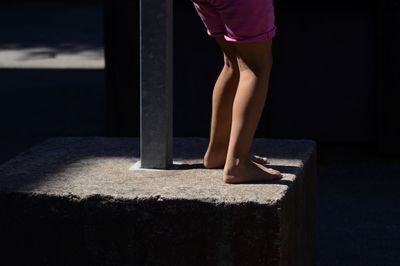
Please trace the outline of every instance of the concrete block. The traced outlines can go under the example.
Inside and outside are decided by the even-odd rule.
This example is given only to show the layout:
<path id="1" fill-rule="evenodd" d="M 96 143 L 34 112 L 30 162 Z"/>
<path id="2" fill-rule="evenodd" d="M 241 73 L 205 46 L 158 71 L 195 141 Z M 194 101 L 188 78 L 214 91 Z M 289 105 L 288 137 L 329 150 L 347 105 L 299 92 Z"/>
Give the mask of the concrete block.
<path id="1" fill-rule="evenodd" d="M 70 137 L 57 137 L 48 139 L 22 153 L 0 166 L 0 232 L 2 244 L 2 261 L 9 265 L 199 265 L 283 265 L 310 266 L 315 265 L 315 193 L 316 171 L 316 143 L 309 140 L 254 139 L 252 152 L 270 158 L 270 166 L 283 172 L 284 178 L 278 181 L 235 185 L 224 184 L 222 180 L 223 169 L 205 169 L 201 163 L 209 141 L 204 138 L 174 138 L 174 159 L 182 164 L 172 170 L 130 170 L 139 159 L 140 142 L 138 138 Z"/>

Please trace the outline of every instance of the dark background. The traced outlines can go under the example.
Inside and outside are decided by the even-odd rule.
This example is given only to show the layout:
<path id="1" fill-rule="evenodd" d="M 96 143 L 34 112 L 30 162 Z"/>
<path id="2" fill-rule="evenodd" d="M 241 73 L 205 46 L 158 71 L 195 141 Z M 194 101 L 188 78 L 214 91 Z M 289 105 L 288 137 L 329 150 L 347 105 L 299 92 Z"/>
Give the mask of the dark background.
<path id="1" fill-rule="evenodd" d="M 378 118 L 377 67 L 377 10 L 373 1 L 353 2 L 342 4 L 332 1 L 276 1 L 275 8 L 278 32 L 274 40 L 274 65 L 270 83 L 270 91 L 262 119 L 256 135 L 260 137 L 311 138 L 325 142 L 376 142 L 378 138 Z M 174 136 L 208 136 L 212 88 L 222 66 L 222 54 L 215 42 L 206 35 L 205 28 L 195 12 L 191 1 L 177 1 L 175 5 L 174 38 L 175 85 L 174 89 Z M 138 123 L 121 126 L 122 122 L 114 128 L 121 134 L 128 132 L 135 135 L 139 134 Z M 138 75 L 131 86 L 138 87 Z M 138 98 L 137 93 L 128 98 Z M 138 39 L 134 39 L 132 43 L 138 44 Z M 138 59 L 137 54 L 133 54 L 132 58 Z M 114 29 L 110 35 L 116 36 Z M 129 24 L 137 23 L 132 19 Z M 121 39 L 127 37 L 122 33 Z M 128 117 L 124 120 L 133 120 Z M 127 7 L 129 2 L 124 2 Z"/>
<path id="2" fill-rule="evenodd" d="M 318 206 L 317 221 L 318 265 L 399 265 L 400 218 L 398 188 L 400 184 L 399 135 L 398 111 L 399 87 L 399 48 L 400 4 L 396 0 L 368 1 L 312 1 L 274 0 L 278 31 L 273 44 L 274 63 L 267 102 L 256 136 L 276 138 L 309 138 L 318 141 Z M 82 49 L 104 49 L 107 69 L 53 69 L 31 68 L 15 69 L 3 65 L 0 69 L 0 164 L 31 146 L 53 136 L 90 136 L 94 135 L 139 137 L 139 1 L 117 1 L 21 2 L 13 1 L 0 4 L 0 50 L 11 46 L 24 48 L 45 46 L 73 54 Z M 208 137 L 211 108 L 211 96 L 214 82 L 222 66 L 222 54 L 217 45 L 207 34 L 190 1 L 174 1 L 174 137 L 193 136 Z M 65 41 L 75 45 L 64 46 Z"/>
<path id="3" fill-rule="evenodd" d="M 392 100 L 399 96 L 396 88 L 398 81 L 395 75 L 387 76 L 395 63 L 389 62 L 394 56 L 388 47 L 398 42 L 387 25 L 397 26 L 391 21 L 387 22 L 391 8 L 387 1 L 303 1 L 283 0 L 274 2 L 278 29 L 273 46 L 274 65 L 271 76 L 269 93 L 262 118 L 256 133 L 256 137 L 289 138 L 310 138 L 323 143 L 367 143 L 377 146 L 382 153 L 396 153 L 399 147 L 397 113 L 399 106 Z M 82 135 L 139 136 L 139 1 L 34 2 L 24 1 L 17 4 L 4 3 L 2 8 L 0 46 L 16 44 L 23 47 L 48 46 L 73 53 L 81 47 L 97 49 L 104 47 L 107 71 L 96 69 L 42 70 L 1 68 L 0 75 L 3 89 L 0 93 L 1 119 L 5 129 L 1 132 L 5 145 L 15 146 L 8 138 L 23 133 L 27 146 L 51 135 Z M 191 2 L 187 0 L 174 2 L 174 136 L 195 136 L 208 137 L 211 112 L 211 98 L 213 86 L 223 63 L 222 53 L 214 40 L 209 37 Z M 48 115 L 25 111 L 40 106 Z M 75 43 L 77 47 L 60 45 L 66 41 Z M 69 89 L 58 89 L 56 95 L 51 95 L 60 84 Z M 16 6 L 20 7 L 16 13 L 5 11 Z M 11 117 L 8 110 L 17 108 Z M 38 88 L 37 83 L 48 85 Z M 61 80 L 55 84 L 51 79 Z M 34 137 L 31 142 L 25 139 Z"/>

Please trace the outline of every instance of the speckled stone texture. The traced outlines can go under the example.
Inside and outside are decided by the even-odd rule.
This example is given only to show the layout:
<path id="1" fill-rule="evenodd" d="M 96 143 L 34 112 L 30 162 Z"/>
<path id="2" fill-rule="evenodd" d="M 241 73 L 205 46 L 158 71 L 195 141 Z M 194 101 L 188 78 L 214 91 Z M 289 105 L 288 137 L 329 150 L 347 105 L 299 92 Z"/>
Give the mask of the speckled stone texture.
<path id="1" fill-rule="evenodd" d="M 82 137 L 59 137 L 49 139 L 33 147 L 0 166 L 0 229 L 3 259 L 11 265 L 218 265 L 283 265 L 310 266 L 315 265 L 315 199 L 316 177 L 316 142 L 309 140 L 254 139 L 251 153 L 269 157 L 271 167 L 282 171 L 285 177 L 279 181 L 232 185 L 222 183 L 223 169 L 204 169 L 202 159 L 207 148 L 208 140 L 204 138 L 174 138 L 174 161 L 183 162 L 176 170 L 130 170 L 139 159 L 140 142 L 138 138 Z"/>

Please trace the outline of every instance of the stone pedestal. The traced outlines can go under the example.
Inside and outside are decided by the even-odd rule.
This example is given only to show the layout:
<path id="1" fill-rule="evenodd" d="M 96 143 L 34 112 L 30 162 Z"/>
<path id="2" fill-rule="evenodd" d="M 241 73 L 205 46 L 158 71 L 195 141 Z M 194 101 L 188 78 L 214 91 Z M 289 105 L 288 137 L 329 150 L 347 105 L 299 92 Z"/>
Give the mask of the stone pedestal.
<path id="1" fill-rule="evenodd" d="M 140 141 L 136 138 L 72 137 L 50 138 L 0 166 L 0 231 L 2 243 L 2 261 L 8 265 L 200 265 L 277 265 L 310 266 L 315 265 L 315 197 L 316 167 L 316 143 L 308 140 L 288 140 L 254 139 L 252 152 L 270 158 L 270 166 L 284 172 L 284 179 L 277 181 L 235 185 L 224 184 L 222 180 L 223 169 L 203 169 L 202 158 L 209 140 L 201 138 L 174 138 L 174 160 L 183 163 L 173 170 L 130 170 L 139 159 Z"/>

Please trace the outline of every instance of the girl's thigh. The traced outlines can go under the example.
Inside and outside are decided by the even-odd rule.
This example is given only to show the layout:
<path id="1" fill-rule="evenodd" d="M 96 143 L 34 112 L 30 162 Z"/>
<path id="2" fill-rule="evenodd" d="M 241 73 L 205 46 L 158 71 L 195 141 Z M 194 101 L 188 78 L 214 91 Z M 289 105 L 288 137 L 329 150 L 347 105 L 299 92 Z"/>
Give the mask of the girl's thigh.
<path id="1" fill-rule="evenodd" d="M 235 50 L 237 61 L 238 66 L 241 71 L 249 69 L 253 72 L 258 74 L 267 73 L 271 70 L 272 66 L 273 57 L 272 56 L 272 39 L 265 40 L 254 42 L 241 42 L 233 43 Z"/>

